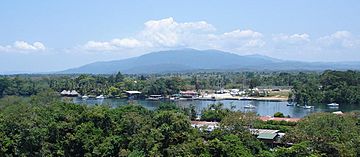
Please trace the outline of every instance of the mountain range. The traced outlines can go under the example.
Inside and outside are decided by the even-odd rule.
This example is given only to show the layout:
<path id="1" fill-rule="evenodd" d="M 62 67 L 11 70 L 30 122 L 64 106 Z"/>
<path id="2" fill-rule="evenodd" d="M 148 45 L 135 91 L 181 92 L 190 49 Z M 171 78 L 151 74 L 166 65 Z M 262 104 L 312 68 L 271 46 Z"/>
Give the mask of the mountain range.
<path id="1" fill-rule="evenodd" d="M 153 52 L 137 57 L 127 59 L 101 62 L 96 62 L 75 68 L 69 69 L 57 73 L 66 74 L 86 73 L 97 74 L 111 74 L 119 71 L 123 73 L 132 74 L 166 73 L 171 72 L 207 71 L 249 71 L 249 70 L 263 71 L 272 70 L 270 71 L 286 70 L 284 71 L 293 70 L 307 70 L 314 71 L 330 69 L 337 70 L 345 70 L 349 69 L 356 70 L 360 70 L 360 62 L 307 62 L 283 60 L 261 55 L 243 55 L 243 56 L 232 53 L 216 50 L 206 50 L 184 49 L 179 50 L 173 50 Z"/>

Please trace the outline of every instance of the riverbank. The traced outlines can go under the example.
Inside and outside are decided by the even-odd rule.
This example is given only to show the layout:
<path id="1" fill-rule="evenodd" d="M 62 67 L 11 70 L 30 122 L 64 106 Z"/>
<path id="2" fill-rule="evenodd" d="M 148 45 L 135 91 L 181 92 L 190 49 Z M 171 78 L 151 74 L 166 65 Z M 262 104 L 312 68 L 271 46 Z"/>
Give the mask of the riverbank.
<path id="1" fill-rule="evenodd" d="M 236 96 L 232 96 L 231 94 L 225 93 L 227 94 L 212 94 L 201 96 L 197 98 L 194 99 L 197 100 L 211 100 L 215 101 L 224 100 L 247 100 L 264 101 L 288 101 L 288 98 L 286 97 L 277 96 L 265 97 L 250 97 Z"/>

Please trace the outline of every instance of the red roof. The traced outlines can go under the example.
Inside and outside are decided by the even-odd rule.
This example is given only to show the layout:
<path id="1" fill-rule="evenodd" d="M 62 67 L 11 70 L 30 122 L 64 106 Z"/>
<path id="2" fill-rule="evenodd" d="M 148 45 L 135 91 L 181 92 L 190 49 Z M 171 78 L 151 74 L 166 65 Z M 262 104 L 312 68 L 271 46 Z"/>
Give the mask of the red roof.
<path id="1" fill-rule="evenodd" d="M 258 118 L 263 121 L 265 121 L 273 120 L 274 121 L 281 121 L 294 122 L 298 122 L 298 121 L 302 119 L 300 118 L 284 118 L 274 117 L 266 116 L 262 116 Z"/>

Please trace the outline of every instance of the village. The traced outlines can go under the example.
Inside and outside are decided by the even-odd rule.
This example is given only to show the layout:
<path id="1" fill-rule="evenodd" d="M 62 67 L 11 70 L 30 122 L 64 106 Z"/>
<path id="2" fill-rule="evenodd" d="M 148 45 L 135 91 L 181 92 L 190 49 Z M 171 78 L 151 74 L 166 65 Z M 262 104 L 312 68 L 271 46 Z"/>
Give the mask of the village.
<path id="1" fill-rule="evenodd" d="M 288 97 L 290 92 L 290 88 L 282 89 L 274 87 L 276 88 L 258 88 L 242 90 L 238 89 L 232 89 L 210 90 L 204 90 L 196 91 L 192 90 L 180 91 L 179 93 L 170 95 L 153 94 L 151 95 L 143 95 L 141 91 L 123 91 L 125 97 L 114 97 L 117 98 L 138 99 L 142 99 L 154 101 L 166 100 L 175 101 L 180 101 L 203 100 L 211 101 L 226 100 L 242 100 L 275 101 L 288 101 Z M 106 95 L 86 95 L 88 94 L 81 95 L 75 90 L 64 90 L 60 92 L 61 96 L 76 97 L 80 97 L 83 99 L 94 98 L 98 99 L 109 98 L 113 97 Z"/>

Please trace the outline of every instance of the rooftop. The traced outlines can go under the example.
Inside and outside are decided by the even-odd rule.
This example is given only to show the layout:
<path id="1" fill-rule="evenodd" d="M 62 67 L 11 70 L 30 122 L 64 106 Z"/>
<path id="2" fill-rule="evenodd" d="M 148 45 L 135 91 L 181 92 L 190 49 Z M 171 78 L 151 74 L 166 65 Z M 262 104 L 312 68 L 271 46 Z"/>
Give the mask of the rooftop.
<path id="1" fill-rule="evenodd" d="M 255 135 L 266 134 L 276 134 L 280 131 L 278 130 L 264 129 L 250 129 L 250 132 Z"/>
<path id="2" fill-rule="evenodd" d="M 281 121 L 294 122 L 298 122 L 298 121 L 302 119 L 300 118 L 284 118 L 276 117 L 266 116 L 262 116 L 258 118 L 263 121 L 265 121 L 273 120 L 274 121 Z"/>
<path id="3" fill-rule="evenodd" d="M 131 94 L 141 94 L 141 92 L 139 91 L 125 91 L 126 93 Z"/>
<path id="4" fill-rule="evenodd" d="M 263 133 L 261 134 L 260 134 L 256 137 L 259 139 L 267 139 L 271 140 L 275 138 L 278 134 L 276 133 Z"/>

